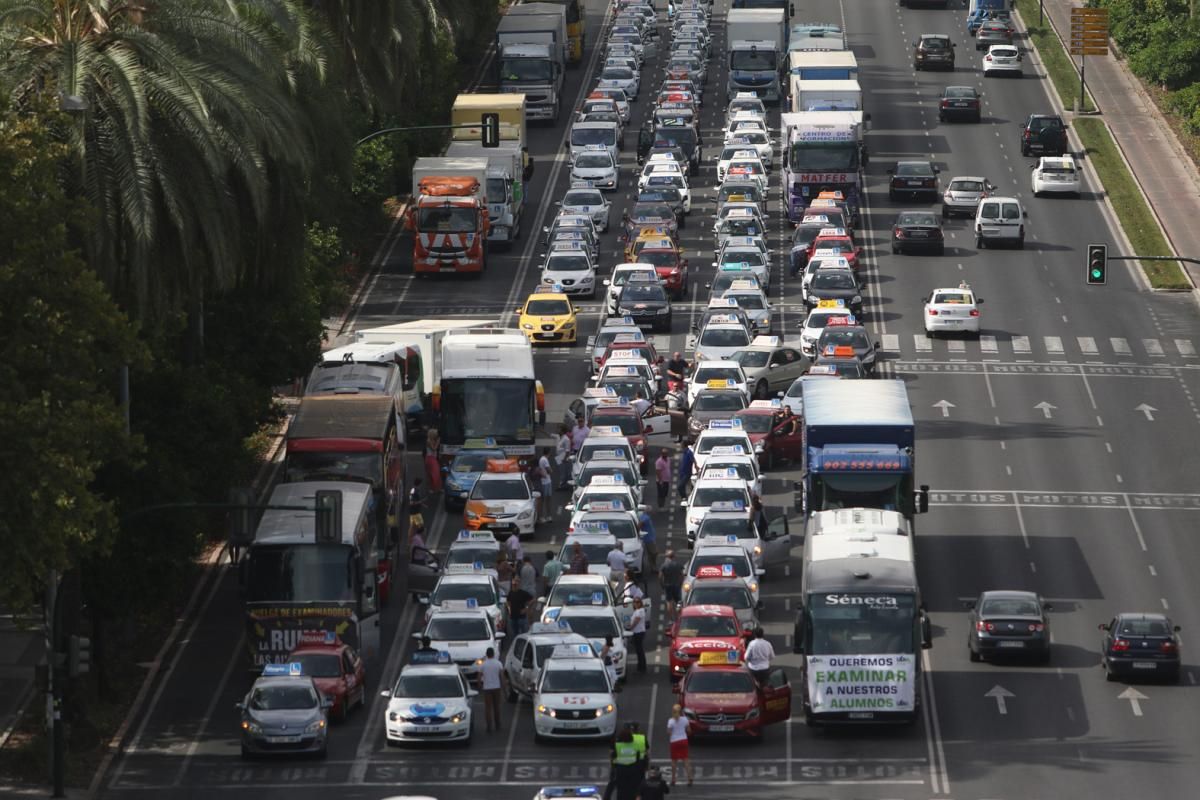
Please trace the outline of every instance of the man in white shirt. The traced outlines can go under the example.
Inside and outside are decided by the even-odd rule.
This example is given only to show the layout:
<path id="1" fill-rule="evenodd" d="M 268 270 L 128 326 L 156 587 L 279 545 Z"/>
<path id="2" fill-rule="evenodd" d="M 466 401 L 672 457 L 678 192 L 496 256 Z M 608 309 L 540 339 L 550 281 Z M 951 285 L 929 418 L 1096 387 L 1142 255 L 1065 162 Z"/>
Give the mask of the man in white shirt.
<path id="1" fill-rule="evenodd" d="M 590 429 L 586 424 L 582 414 L 576 417 L 576 426 L 570 430 L 570 435 L 572 451 L 577 453 L 590 433 Z"/>
<path id="2" fill-rule="evenodd" d="M 644 641 L 646 630 L 646 613 L 642 599 L 637 597 L 633 604 L 633 612 L 628 622 L 628 627 L 632 634 L 632 641 L 638 661 L 637 672 L 646 673 L 646 657 L 644 647 Z"/>
<path id="3" fill-rule="evenodd" d="M 625 557 L 621 541 L 617 539 L 612 548 L 608 553 L 606 557 L 606 562 L 610 569 L 611 575 L 616 576 L 623 575 L 626 569 Z"/>
<path id="4" fill-rule="evenodd" d="M 645 398 L 641 390 L 637 390 L 636 399 L 630 404 L 639 416 L 644 416 L 651 406 L 651 402 Z"/>
<path id="5" fill-rule="evenodd" d="M 481 667 L 481 687 L 484 698 L 486 725 L 486 731 L 490 732 L 494 729 L 499 733 L 500 727 L 500 708 L 505 679 L 502 663 L 496 657 L 494 648 L 489 647 L 486 652 L 486 657 Z"/>
<path id="6" fill-rule="evenodd" d="M 775 656 L 774 648 L 769 641 L 765 639 L 764 632 L 761 626 L 755 628 L 752 639 L 745 649 L 745 659 L 747 667 L 760 683 L 764 682 L 768 673 L 770 672 L 771 662 Z"/>
<path id="7" fill-rule="evenodd" d="M 555 458 L 556 464 L 555 484 L 557 489 L 561 490 L 567 487 L 566 481 L 570 474 L 567 458 L 572 451 L 572 440 L 570 434 L 570 429 L 564 425 L 560 427 L 560 432 L 556 444 Z"/>

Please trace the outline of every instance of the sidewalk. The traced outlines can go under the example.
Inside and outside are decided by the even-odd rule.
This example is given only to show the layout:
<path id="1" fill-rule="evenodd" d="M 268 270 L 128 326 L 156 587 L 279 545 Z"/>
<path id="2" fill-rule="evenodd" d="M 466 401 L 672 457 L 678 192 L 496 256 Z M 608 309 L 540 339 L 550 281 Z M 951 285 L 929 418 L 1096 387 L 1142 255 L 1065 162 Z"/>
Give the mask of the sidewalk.
<path id="1" fill-rule="evenodd" d="M 1087 87 L 1119 148 L 1123 153 L 1177 255 L 1200 258 L 1200 194 L 1200 175 L 1157 108 L 1123 61 L 1109 56 L 1087 56 L 1086 65 Z M 1044 0 L 1045 11 L 1061 41 L 1070 29 L 1070 8 L 1083 4 L 1064 0 Z M 1182 264 L 1194 284 L 1200 285 L 1200 266 Z"/>
<path id="2" fill-rule="evenodd" d="M 44 648 L 44 635 L 41 627 L 25 628 L 17 625 L 11 615 L 0 616 L 0 748 L 6 743 L 19 714 L 32 696 L 36 664 L 42 660 Z"/>

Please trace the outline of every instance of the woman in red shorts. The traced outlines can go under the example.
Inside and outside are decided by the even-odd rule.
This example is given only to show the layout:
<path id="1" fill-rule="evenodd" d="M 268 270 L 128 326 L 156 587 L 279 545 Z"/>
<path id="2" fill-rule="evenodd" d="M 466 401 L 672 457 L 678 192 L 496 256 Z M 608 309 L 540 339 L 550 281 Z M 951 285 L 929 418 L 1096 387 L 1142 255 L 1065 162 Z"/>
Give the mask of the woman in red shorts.
<path id="1" fill-rule="evenodd" d="M 681 706 L 677 704 L 672 707 L 672 714 L 667 723 L 669 738 L 669 749 L 672 766 L 671 785 L 675 785 L 680 773 L 679 765 L 681 761 L 686 770 L 688 787 L 692 785 L 693 779 L 692 767 L 689 754 L 689 743 L 688 736 L 690 724 L 687 718 L 682 715 Z"/>

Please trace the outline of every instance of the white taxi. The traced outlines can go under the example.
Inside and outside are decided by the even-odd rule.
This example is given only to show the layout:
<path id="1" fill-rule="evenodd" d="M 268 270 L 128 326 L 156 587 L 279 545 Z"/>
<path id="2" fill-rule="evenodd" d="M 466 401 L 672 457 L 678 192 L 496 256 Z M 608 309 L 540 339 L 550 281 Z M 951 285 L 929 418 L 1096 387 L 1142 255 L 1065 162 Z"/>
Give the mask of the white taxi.
<path id="1" fill-rule="evenodd" d="M 385 712 L 386 743 L 390 746 L 414 742 L 435 742 L 458 741 L 469 744 L 473 727 L 471 701 L 479 692 L 470 687 L 448 652 L 415 652 L 409 665 L 404 667 L 392 688 L 379 693 L 388 700 Z"/>
<path id="2" fill-rule="evenodd" d="M 599 189 L 592 186 L 590 181 L 580 181 L 572 183 L 559 205 L 562 211 L 572 214 L 590 215 L 598 231 L 603 232 L 608 230 L 610 223 L 611 202 L 607 199 Z"/>
<path id="3" fill-rule="evenodd" d="M 706 466 L 693 486 L 692 491 L 687 500 L 686 525 L 686 535 L 689 543 L 694 542 L 700 524 L 713 504 L 719 502 L 741 502 L 748 508 L 750 504 L 750 493 L 747 485 L 736 469 L 711 470 Z"/>
<path id="4" fill-rule="evenodd" d="M 550 293 L 561 293 L 569 296 L 584 295 L 590 299 L 595 297 L 597 282 L 595 264 L 583 243 L 571 242 L 569 243 L 555 243 L 546 255 L 541 268 L 541 290 L 549 289 Z"/>
<path id="5" fill-rule="evenodd" d="M 772 308 L 763 290 L 758 287 L 757 282 L 753 284 L 747 281 L 736 281 L 722 294 L 722 298 L 734 300 L 750 319 L 757 333 L 769 333 L 772 322 Z"/>
<path id="6" fill-rule="evenodd" d="M 412 637 L 418 641 L 427 636 L 434 650 L 448 652 L 452 661 L 456 664 L 466 679 L 473 685 L 481 681 L 481 669 L 487 649 L 492 648 L 496 654 L 500 652 L 500 642 L 505 636 L 504 632 L 496 630 L 491 618 L 485 610 L 472 605 L 470 601 L 445 601 L 440 609 L 431 616 L 421 632 L 413 632 Z"/>
<path id="7" fill-rule="evenodd" d="M 584 533 L 595 532 L 611 534 L 622 543 L 623 549 L 627 556 L 627 562 L 640 572 L 643 561 L 643 545 L 641 541 L 637 510 L 627 510 L 614 506 L 608 509 L 602 504 L 593 504 L 602 506 L 598 509 L 579 515 L 569 533 L 576 532 Z M 562 563 L 569 564 L 569 559 Z"/>
<path id="8" fill-rule="evenodd" d="M 445 561 L 445 570 L 447 574 L 462 573 L 477 573 L 489 576 L 494 579 L 498 576 L 497 565 L 500 545 L 494 534 L 490 531 L 460 530 L 454 541 L 449 545 Z"/>
<path id="9" fill-rule="evenodd" d="M 607 460 L 625 460 L 636 471 L 640 471 L 640 460 L 628 440 L 617 426 L 611 426 L 600 430 L 593 429 L 573 456 L 571 477 L 572 481 L 577 480 L 584 466 L 595 457 Z"/>
<path id="10" fill-rule="evenodd" d="M 754 452 L 754 448 L 748 435 L 743 428 L 742 420 L 737 418 L 730 420 L 711 420 L 708 428 L 701 432 L 693 446 L 695 460 L 694 475 L 702 474 L 705 463 L 712 454 L 714 449 L 720 447 L 742 447 L 746 453 Z"/>
<path id="11" fill-rule="evenodd" d="M 1036 197 L 1045 194 L 1069 194 L 1078 196 L 1081 188 L 1079 171 L 1073 157 L 1068 155 L 1053 157 L 1043 156 L 1033 165 L 1031 173 L 1031 192 Z"/>
<path id="12" fill-rule="evenodd" d="M 632 612 L 632 605 L 628 603 L 624 606 L 600 607 L 584 605 L 567 606 L 561 609 L 558 618 L 573 630 L 586 638 L 596 652 L 600 652 L 610 638 L 613 644 L 610 651 L 618 682 L 625 680 L 628 651 L 625 641 L 633 636 L 625 627 L 625 621 Z M 625 616 L 621 616 L 623 609 L 629 609 Z"/>
<path id="13" fill-rule="evenodd" d="M 697 361 L 689 380 L 687 391 L 688 406 L 691 406 L 699 392 L 705 389 L 737 388 L 743 390 L 749 402 L 749 390 L 744 372 L 736 361 L 728 360 L 712 360 L 710 361 Z"/>
<path id="14" fill-rule="evenodd" d="M 641 504 L 644 493 L 645 482 L 637 470 L 626 458 L 605 458 L 593 457 L 584 465 L 582 470 L 573 482 L 572 502 L 576 501 L 585 489 L 595 480 L 615 478 L 614 482 L 633 488 L 634 500 Z"/>
<path id="15" fill-rule="evenodd" d="M 716 270 L 749 271 L 763 288 L 769 291 L 770 283 L 770 254 L 764 236 L 737 236 L 729 235 L 722 240 L 713 265 Z"/>
<path id="16" fill-rule="evenodd" d="M 441 575 L 432 593 L 420 598 L 421 604 L 427 605 L 424 617 L 426 622 L 448 602 L 467 602 L 469 608 L 481 608 L 488 612 L 494 626 L 498 630 L 507 630 L 507 609 L 500 591 L 495 575 L 472 569 L 472 571 L 454 572 Z"/>
<path id="17" fill-rule="evenodd" d="M 750 507 L 737 500 L 733 501 L 713 503 L 697 530 L 696 539 L 702 547 L 715 544 L 740 545 L 750 557 L 756 568 L 763 565 L 763 543 L 753 522 Z"/>
<path id="18" fill-rule="evenodd" d="M 753 454 L 743 452 L 736 447 L 715 448 L 716 452 L 710 453 L 705 465 L 705 475 L 717 473 L 729 475 L 736 474 L 741 480 L 745 481 L 752 495 L 762 496 L 762 475 L 759 469 L 757 457 Z"/>
<path id="19" fill-rule="evenodd" d="M 617 720 L 617 709 L 613 686 L 603 663 L 589 645 L 560 645 L 554 649 L 542 670 L 533 698 L 534 733 L 536 742 L 559 738 L 576 740 L 590 738 L 608 740 L 615 735 Z"/>
<path id="20" fill-rule="evenodd" d="M 587 348 L 589 352 L 590 366 L 592 373 L 597 369 L 606 352 L 608 347 L 617 337 L 622 335 L 634 337 L 632 341 L 647 341 L 645 335 L 640 329 L 632 317 L 619 317 L 609 316 L 604 321 L 595 335 L 587 337 Z M 652 271 L 654 269 L 647 265 L 634 265 Z M 611 282 L 605 280 L 606 287 Z"/>
<path id="21" fill-rule="evenodd" d="M 711 317 L 697 337 L 695 347 L 695 356 L 698 361 L 728 360 L 734 353 L 747 347 L 751 341 L 750 334 L 736 316 L 722 314 Z"/>
<path id="22" fill-rule="evenodd" d="M 590 485 L 584 488 L 573 502 L 565 506 L 565 511 L 571 515 L 567 530 L 572 532 L 585 514 L 592 512 L 630 511 L 636 514 L 639 510 L 644 510 L 645 506 L 637 502 L 632 487 L 623 484 L 614 479 L 609 481 L 605 476 L 597 476 Z"/>
<path id="23" fill-rule="evenodd" d="M 659 376 L 657 370 L 652 367 L 648 359 L 650 351 L 638 348 L 614 350 L 601 368 L 594 381 L 598 385 L 602 382 L 609 369 L 620 367 L 633 367 L 642 378 L 649 383 L 652 389 L 657 390 Z"/>
<path id="24" fill-rule="evenodd" d="M 562 621 L 557 623 L 534 622 L 527 633 L 523 633 L 513 639 L 504 660 L 504 670 L 508 679 L 509 700 L 514 702 L 519 698 L 532 698 L 542 669 L 557 645 L 590 645 L 588 639 L 572 630 L 568 622 Z"/>
<path id="25" fill-rule="evenodd" d="M 723 182 L 727 175 L 730 164 L 739 159 L 757 158 L 757 153 L 747 139 L 744 147 L 730 148 L 732 143 L 727 142 L 725 147 L 720 154 L 717 165 L 718 182 Z"/>
<path id="26" fill-rule="evenodd" d="M 536 522 L 536 510 L 540 492 L 532 489 L 524 473 L 517 471 L 493 472 L 489 463 L 489 471 L 482 473 L 472 489 L 464 508 L 464 521 L 467 528 L 473 530 L 482 530 L 524 537 L 534 534 Z"/>
<path id="27" fill-rule="evenodd" d="M 983 298 L 977 298 L 968 284 L 964 282 L 955 288 L 935 289 L 924 301 L 924 326 L 927 337 L 932 337 L 939 333 L 950 332 L 964 332 L 978 336 L 980 332 L 980 312 L 978 306 L 983 303 Z"/>
<path id="28" fill-rule="evenodd" d="M 810 311 L 803 324 L 801 335 L 801 351 L 807 358 L 816 359 L 816 345 L 823 331 L 833 319 L 842 319 L 847 320 L 849 324 L 855 324 L 856 319 L 845 305 L 844 300 L 827 299 L 819 301 L 817 307 Z"/>
<path id="29" fill-rule="evenodd" d="M 577 543 L 586 556 L 588 563 L 588 573 L 600 576 L 611 582 L 617 577 L 612 574 L 613 571 L 608 562 L 609 553 L 613 551 L 617 541 L 615 536 L 605 531 L 595 530 L 576 530 L 567 534 L 558 558 L 565 564 L 570 562 Z M 627 552 L 625 553 L 622 571 L 635 567 Z"/>
<path id="30" fill-rule="evenodd" d="M 767 170 L 764 164 L 757 154 L 751 151 L 744 151 L 741 155 L 733 157 L 726 170 L 726 179 L 742 181 L 751 181 L 757 183 L 762 192 L 766 192 L 768 180 Z M 747 155 L 748 152 L 753 155 Z"/>
<path id="31" fill-rule="evenodd" d="M 739 123 L 740 127 L 725 136 L 726 144 L 734 143 L 744 145 L 746 149 L 753 150 L 768 171 L 771 169 L 773 158 L 773 145 L 768 131 L 761 125 L 756 126 L 743 123 Z"/>
<path id="32" fill-rule="evenodd" d="M 719 539 L 706 538 L 696 542 L 692 556 L 686 568 L 682 590 L 685 595 L 691 590 L 701 569 L 707 568 L 715 568 L 719 570 L 722 577 L 737 578 L 743 579 L 756 607 L 761 598 L 759 580 L 766 572 L 765 568 L 754 566 L 749 555 L 740 544 L 731 544 Z M 715 574 L 709 569 L 705 574 Z"/>

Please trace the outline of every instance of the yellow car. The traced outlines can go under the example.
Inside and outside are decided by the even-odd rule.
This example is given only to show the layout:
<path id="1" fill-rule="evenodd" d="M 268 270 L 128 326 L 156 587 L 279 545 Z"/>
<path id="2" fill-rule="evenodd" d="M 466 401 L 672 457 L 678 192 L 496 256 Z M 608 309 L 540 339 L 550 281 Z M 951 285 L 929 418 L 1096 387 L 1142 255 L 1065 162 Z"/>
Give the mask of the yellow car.
<path id="1" fill-rule="evenodd" d="M 559 286 L 540 287 L 528 297 L 523 307 L 514 312 L 519 316 L 519 327 L 532 344 L 545 343 L 567 343 L 573 345 L 577 342 L 577 325 L 576 310 L 568 297 Z"/>

